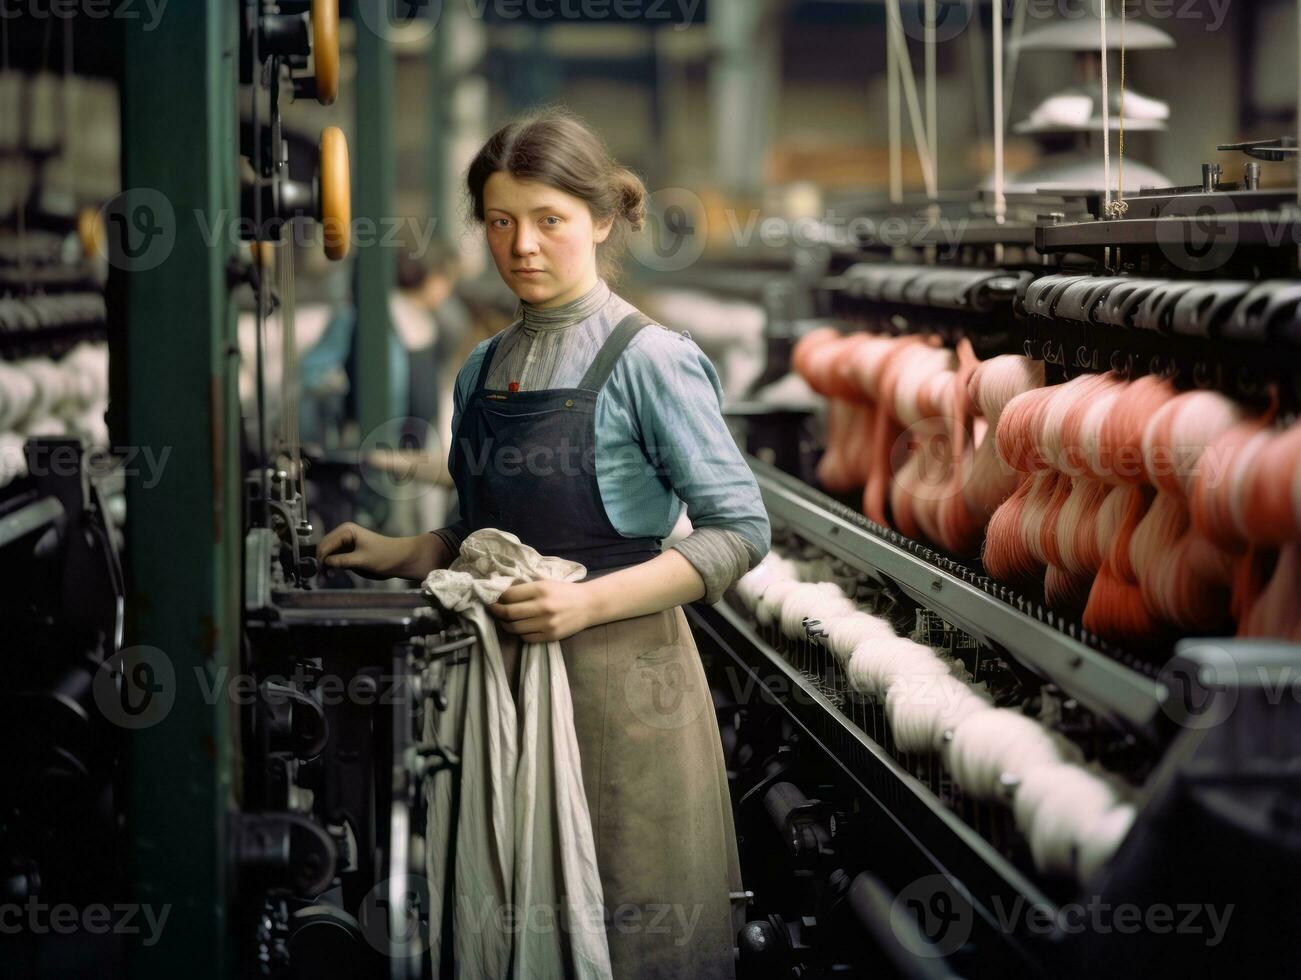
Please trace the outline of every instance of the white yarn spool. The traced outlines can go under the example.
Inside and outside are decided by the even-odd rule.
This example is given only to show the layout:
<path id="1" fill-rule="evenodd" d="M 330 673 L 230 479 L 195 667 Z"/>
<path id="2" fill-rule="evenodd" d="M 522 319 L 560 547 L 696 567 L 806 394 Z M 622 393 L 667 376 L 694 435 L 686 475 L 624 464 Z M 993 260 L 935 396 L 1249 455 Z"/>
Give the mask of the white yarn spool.
<path id="1" fill-rule="evenodd" d="M 1088 830 L 1078 847 L 1077 860 L 1077 874 L 1081 883 L 1091 881 L 1099 869 L 1108 862 L 1120 847 L 1132 827 L 1137 815 L 1137 809 L 1132 803 L 1121 803 L 1106 812 Z"/>
<path id="2" fill-rule="evenodd" d="M 780 614 L 782 600 L 795 589 L 800 587 L 801 583 L 793 579 L 779 579 L 772 581 L 765 587 L 760 595 L 755 611 L 756 618 L 760 625 L 767 627 L 772 625 Z"/>
<path id="3" fill-rule="evenodd" d="M 82 343 L 75 348 L 59 363 L 64 367 L 75 371 L 81 384 L 87 385 L 91 393 L 87 402 L 97 398 L 107 399 L 108 393 L 108 350 L 106 344 Z"/>
<path id="4" fill-rule="evenodd" d="M 1104 815 L 1119 802 L 1117 791 L 1111 784 L 1083 768 L 1068 766 L 1068 770 L 1057 775 L 1057 784 L 1034 811 L 1029 836 L 1031 852 L 1037 868 L 1043 873 L 1066 874 L 1075 873 L 1075 853 Z"/>
<path id="5" fill-rule="evenodd" d="M 843 604 L 839 607 L 843 613 L 851 611 L 853 607 L 834 583 L 822 582 L 818 583 L 803 583 L 783 597 L 781 605 L 780 623 L 783 634 L 792 639 L 807 638 L 804 622 L 811 614 L 814 608 L 828 600 L 838 599 Z"/>
<path id="6" fill-rule="evenodd" d="M 859 611 L 844 616 L 823 621 L 822 626 L 826 636 L 823 641 L 842 664 L 847 662 L 856 648 L 867 640 L 892 638 L 896 636 L 893 626 L 885 619 Z"/>
<path id="7" fill-rule="evenodd" d="M 36 384 L 22 371 L 7 364 L 0 364 L 0 430 L 15 430 L 28 416 L 36 396 Z"/>
<path id="8" fill-rule="evenodd" d="M 29 413 L 32 417 L 39 418 L 57 414 L 66 398 L 66 381 L 65 372 L 47 358 L 34 358 L 19 363 L 19 367 L 31 380 L 35 387 L 35 397 Z"/>
<path id="9" fill-rule="evenodd" d="M 1012 809 L 1016 826 L 1023 835 L 1028 836 L 1033 826 L 1034 816 L 1040 805 L 1062 785 L 1063 781 L 1069 781 L 1070 775 L 1062 775 L 1073 771 L 1076 767 L 1069 763 L 1053 763 L 1046 765 L 1033 767 L 1024 774 L 1015 790 Z"/>
<path id="10" fill-rule="evenodd" d="M 110 439 L 108 428 L 103 416 L 104 406 L 96 406 L 76 418 L 70 425 L 70 430 L 75 434 L 81 437 L 88 448 L 108 448 Z"/>
<path id="11" fill-rule="evenodd" d="M 25 439 L 13 433 L 0 433 L 0 488 L 7 486 L 16 479 L 26 474 L 27 468 L 24 447 Z"/>
<path id="12" fill-rule="evenodd" d="M 776 561 L 769 561 L 773 557 L 770 553 L 761 563 L 741 577 L 736 584 L 737 594 L 752 612 L 766 585 L 775 580 L 783 571 Z"/>
<path id="13" fill-rule="evenodd" d="M 21 428 L 21 433 L 26 437 L 60 437 L 68 434 L 68 426 L 64 420 L 55 416 L 47 415 L 39 417 L 31 416 Z"/>
<path id="14" fill-rule="evenodd" d="M 1075 746 L 1022 714 L 1004 709 L 995 709 L 988 712 L 976 712 L 967 717 L 953 729 L 953 738 L 944 745 L 943 756 L 946 767 L 965 792 L 977 799 L 992 800 L 999 797 L 1003 779 L 1018 780 L 1033 767 L 1054 762 L 1075 760 L 1081 755 Z"/>
<path id="15" fill-rule="evenodd" d="M 968 685 L 948 674 L 928 676 L 913 676 L 899 679 L 889 687 L 886 697 L 886 707 L 895 743 L 900 751 L 924 753 L 937 752 L 942 748 L 944 734 L 974 712 L 992 710 L 988 700 Z"/>
<path id="16" fill-rule="evenodd" d="M 893 682 L 904 676 L 932 676 L 948 673 L 948 667 L 928 648 L 900 636 L 867 640 L 854 649 L 845 667 L 850 685 L 859 692 L 883 697 Z"/>
<path id="17" fill-rule="evenodd" d="M 841 593 L 837 595 L 828 595 L 824 598 L 817 599 L 810 605 L 805 614 L 807 622 L 802 628 L 807 631 L 822 632 L 826 623 L 851 615 L 856 612 L 856 607 L 852 600 Z"/>

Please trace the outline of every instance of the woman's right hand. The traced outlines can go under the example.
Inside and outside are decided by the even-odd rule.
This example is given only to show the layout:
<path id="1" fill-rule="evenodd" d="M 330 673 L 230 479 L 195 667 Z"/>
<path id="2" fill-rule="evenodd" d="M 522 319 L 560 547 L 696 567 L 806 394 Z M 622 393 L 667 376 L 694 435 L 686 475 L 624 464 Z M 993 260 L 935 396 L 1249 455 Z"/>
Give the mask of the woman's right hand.
<path id="1" fill-rule="evenodd" d="M 388 537 L 348 521 L 328 533 L 318 547 L 317 557 L 325 567 L 350 570 L 364 577 L 378 579 L 398 577 L 420 580 L 433 569 L 446 566 L 451 557 L 439 536 L 432 534 L 417 535 L 412 537 Z"/>

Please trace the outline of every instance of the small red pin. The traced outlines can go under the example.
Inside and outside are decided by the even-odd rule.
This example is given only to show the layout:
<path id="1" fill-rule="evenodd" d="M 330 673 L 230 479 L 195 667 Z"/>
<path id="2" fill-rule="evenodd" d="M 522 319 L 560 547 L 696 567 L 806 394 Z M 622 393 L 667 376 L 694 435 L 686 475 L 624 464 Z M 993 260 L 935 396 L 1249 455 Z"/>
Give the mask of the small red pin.
<path id="1" fill-rule="evenodd" d="M 520 381 L 510 381 L 508 384 L 508 391 L 513 392 L 518 392 L 520 388 Z"/>

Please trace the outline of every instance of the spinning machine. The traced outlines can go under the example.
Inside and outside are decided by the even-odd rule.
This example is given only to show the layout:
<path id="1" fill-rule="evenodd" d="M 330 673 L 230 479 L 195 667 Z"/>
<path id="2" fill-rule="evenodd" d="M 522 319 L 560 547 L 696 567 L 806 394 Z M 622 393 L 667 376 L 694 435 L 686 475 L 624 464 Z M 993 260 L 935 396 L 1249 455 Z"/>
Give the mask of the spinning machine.
<path id="1" fill-rule="evenodd" d="M 730 767 L 752 918 L 739 940 L 743 976 L 867 976 L 1215 975 L 1238 968 L 1264 976 L 1288 972 L 1295 952 L 1286 924 L 1296 912 L 1298 707 L 1289 680 L 1301 665 L 1296 626 L 1295 514 L 1264 518 L 1238 495 L 1232 510 L 1251 530 L 1216 555 L 1237 572 L 1256 568 L 1256 585 L 1216 585 L 1202 602 L 1163 603 L 1157 580 L 1201 581 L 1202 560 L 1185 548 L 1211 519 L 1196 508 L 1214 462 L 1234 481 L 1248 472 L 1219 439 L 1235 419 L 1260 426 L 1259 443 L 1283 448 L 1296 439 L 1301 377 L 1296 191 L 1259 189 L 1260 160 L 1296 163 L 1292 138 L 1217 149 L 1241 156 L 1242 182 L 1220 181 L 1230 162 L 1205 166 L 1206 183 L 1125 195 L 1119 210 L 1103 191 L 1025 193 L 899 205 L 866 217 L 907 216 L 912 248 L 828 229 L 823 243 L 797 257 L 784 281 L 812 316 L 793 321 L 770 307 L 770 362 L 760 385 L 795 370 L 823 397 L 825 425 L 791 425 L 788 410 L 764 414 L 762 392 L 734 418 L 773 522 L 773 554 L 715 607 L 690 610 L 710 667 Z M 1166 419 L 1193 401 L 1230 412 L 1183 433 L 1202 455 L 1151 480 L 1154 435 L 1145 435 L 1132 493 L 1184 517 L 1139 575 L 1131 597 L 1151 629 L 1130 630 L 1109 615 L 1097 565 L 1071 590 L 1061 587 L 1066 542 L 1089 517 L 1061 502 L 1090 482 L 1098 445 L 1079 434 L 1087 464 L 1071 478 L 1020 473 L 1008 463 L 1017 393 L 1092 391 L 1073 404 L 1080 433 L 1140 390 L 1160 390 Z M 982 440 L 995 440 L 1007 488 L 984 509 L 977 507 Z M 1041 478 L 1061 481 L 1054 512 L 1035 518 L 1007 502 Z M 995 364 L 1023 378 L 1002 416 L 981 416 Z M 1253 472 L 1253 484 L 1293 493 L 1301 476 L 1292 455 L 1276 468 Z M 1034 528 L 1029 573 L 1005 558 L 1008 529 Z M 1045 399 L 1031 448 L 1050 462 L 1054 409 Z M 1131 555 L 1105 532 L 1099 552 Z M 1146 542 L 1157 518 L 1124 532 Z M 1177 500 L 1191 491 L 1192 526 Z M 931 373 L 898 367 L 909 356 Z M 1058 433 L 1059 454 L 1077 445 Z"/>

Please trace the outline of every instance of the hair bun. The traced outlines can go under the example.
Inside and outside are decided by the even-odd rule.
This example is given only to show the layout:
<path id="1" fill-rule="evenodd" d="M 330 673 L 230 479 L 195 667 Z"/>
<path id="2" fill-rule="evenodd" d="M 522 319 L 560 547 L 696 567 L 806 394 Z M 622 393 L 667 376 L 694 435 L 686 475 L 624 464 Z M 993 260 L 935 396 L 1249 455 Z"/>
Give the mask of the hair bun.
<path id="1" fill-rule="evenodd" d="M 647 192 L 644 184 L 638 176 L 626 168 L 621 168 L 615 176 L 619 186 L 620 196 L 620 214 L 634 231 L 641 230 L 645 222 L 647 207 Z"/>

